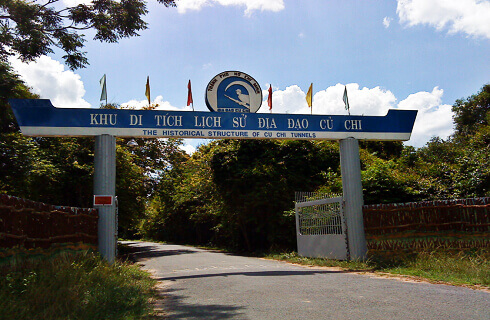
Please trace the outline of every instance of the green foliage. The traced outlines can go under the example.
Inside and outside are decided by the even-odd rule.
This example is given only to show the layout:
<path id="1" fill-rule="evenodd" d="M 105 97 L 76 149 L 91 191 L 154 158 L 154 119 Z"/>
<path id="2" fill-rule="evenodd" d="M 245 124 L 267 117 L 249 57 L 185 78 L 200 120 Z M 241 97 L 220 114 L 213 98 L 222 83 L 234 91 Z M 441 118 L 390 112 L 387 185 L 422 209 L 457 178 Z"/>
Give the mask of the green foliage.
<path id="1" fill-rule="evenodd" d="M 32 94 L 22 81 L 20 79 L 18 75 L 14 73 L 11 67 L 6 63 L 0 61 L 0 133 L 18 132 L 19 130 L 18 126 L 11 109 L 8 103 L 8 99 L 13 98 L 39 98 L 39 96 Z"/>
<path id="2" fill-rule="evenodd" d="M 287 225 L 284 220 L 283 212 L 291 208 L 294 198 L 294 192 L 298 190 L 311 191 L 318 187 L 321 181 L 321 169 L 328 164 L 318 145 L 307 141 L 290 141 L 280 142 L 264 140 L 253 140 L 251 141 L 221 141 L 217 144 L 222 148 L 217 149 L 211 159 L 210 166 L 213 173 L 213 180 L 223 198 L 223 203 L 227 216 L 228 227 L 241 234 L 241 239 L 234 239 L 234 242 L 248 250 L 269 248 L 273 244 L 280 246 L 288 243 L 290 238 L 295 234 L 291 223 L 289 231 L 282 229 L 280 225 Z"/>
<path id="3" fill-rule="evenodd" d="M 369 166 L 366 166 L 366 169 L 361 172 L 364 197 L 364 204 L 389 203 L 396 203 L 413 201 L 418 200 L 418 191 L 413 188 L 419 176 L 413 176 L 406 172 L 400 170 L 394 161 L 385 161 L 378 158 L 374 158 Z"/>
<path id="4" fill-rule="evenodd" d="M 221 245 L 240 250 L 263 250 L 272 247 L 291 247 L 294 243 L 294 217 L 289 211 L 293 207 L 294 191 L 312 191 L 320 185 L 330 167 L 338 167 L 339 160 L 338 149 L 334 144 L 303 141 L 242 141 L 222 140 L 212 142 L 202 147 L 182 166 L 174 168 L 167 179 L 161 181 L 159 188 L 164 191 L 159 193 L 159 203 L 153 203 L 154 207 L 149 218 L 151 223 L 142 226 L 148 236 L 158 236 L 160 240 L 173 241 L 183 241 L 187 243 L 209 243 Z"/>
<path id="5" fill-rule="evenodd" d="M 154 280 L 136 266 L 118 262 L 110 266 L 98 256 L 91 253 L 83 253 L 74 255 L 62 255 L 56 258 L 25 261 L 20 264 L 0 266 L 0 313 L 2 318 L 7 319 L 125 319 L 141 318 L 151 312 L 149 300 L 153 295 Z"/>
<path id="6" fill-rule="evenodd" d="M 0 59 L 5 63 L 9 55 L 18 54 L 23 61 L 31 61 L 39 57 L 53 52 L 52 47 L 57 47 L 66 53 L 63 57 L 67 65 L 72 69 L 76 69 L 84 67 L 89 63 L 83 51 L 85 36 L 81 31 L 91 29 L 95 31 L 94 40 L 114 43 L 122 38 L 137 36 L 137 32 L 147 28 L 147 23 L 140 18 L 147 13 L 145 1 L 139 0 L 118 1 L 114 0 L 94 0 L 88 4 L 80 4 L 76 6 L 68 6 L 60 10 L 58 5 L 59 0 L 40 1 L 10 0 L 0 0 L 0 55 Z M 175 6 L 174 0 L 157 0 L 167 6 Z"/>
<path id="7" fill-rule="evenodd" d="M 488 115 L 490 111 L 490 84 L 487 84 L 482 87 L 480 92 L 465 99 L 460 99 L 453 105 L 452 110 L 454 114 L 453 118 L 455 123 L 455 138 L 465 141 L 472 136 L 483 126 L 489 126 L 489 120 Z"/>
<path id="8" fill-rule="evenodd" d="M 382 159 L 387 160 L 396 158 L 400 158 L 403 148 L 403 143 L 399 141 L 359 141 L 360 148 L 365 149 L 372 154 Z"/>

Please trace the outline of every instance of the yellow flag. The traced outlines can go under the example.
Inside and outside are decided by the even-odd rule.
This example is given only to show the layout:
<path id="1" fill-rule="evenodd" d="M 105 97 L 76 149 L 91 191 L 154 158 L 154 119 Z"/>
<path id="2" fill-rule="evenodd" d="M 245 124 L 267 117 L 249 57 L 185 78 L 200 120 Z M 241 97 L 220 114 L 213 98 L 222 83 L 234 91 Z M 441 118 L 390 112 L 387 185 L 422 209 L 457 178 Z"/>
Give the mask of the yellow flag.
<path id="1" fill-rule="evenodd" d="M 307 103 L 310 108 L 312 107 L 312 82 L 307 93 L 306 98 Z"/>
<path id="2" fill-rule="evenodd" d="M 145 95 L 147 97 L 149 104 L 151 104 L 150 95 L 150 90 L 149 79 L 149 75 L 147 78 L 146 88 Z"/>

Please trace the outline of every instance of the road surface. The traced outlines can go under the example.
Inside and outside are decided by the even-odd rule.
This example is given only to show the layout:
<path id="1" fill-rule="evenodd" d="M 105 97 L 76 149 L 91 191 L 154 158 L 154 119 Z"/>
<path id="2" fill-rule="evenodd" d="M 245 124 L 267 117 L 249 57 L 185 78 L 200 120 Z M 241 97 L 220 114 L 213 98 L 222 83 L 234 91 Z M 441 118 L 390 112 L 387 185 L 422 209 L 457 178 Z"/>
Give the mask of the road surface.
<path id="1" fill-rule="evenodd" d="M 490 293 L 461 287 L 417 282 L 410 282 L 361 274 L 344 272 L 333 269 L 305 267 L 282 262 L 246 257 L 183 246 L 159 244 L 147 242 L 126 242 L 131 246 L 133 256 L 145 269 L 150 270 L 160 282 L 164 296 L 162 308 L 168 319 L 370 319 L 439 319 L 443 320 L 456 319 L 477 319 L 490 320 Z"/>

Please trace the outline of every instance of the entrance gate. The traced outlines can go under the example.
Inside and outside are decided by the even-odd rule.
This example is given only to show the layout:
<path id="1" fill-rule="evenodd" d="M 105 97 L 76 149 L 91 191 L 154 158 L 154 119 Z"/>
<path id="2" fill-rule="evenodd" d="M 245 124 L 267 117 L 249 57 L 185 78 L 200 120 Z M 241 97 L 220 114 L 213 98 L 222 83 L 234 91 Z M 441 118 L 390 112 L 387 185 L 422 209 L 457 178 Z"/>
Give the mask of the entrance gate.
<path id="1" fill-rule="evenodd" d="M 332 248 L 327 253 L 345 259 L 365 259 L 367 251 L 362 214 L 362 189 L 358 139 L 365 140 L 402 141 L 409 140 L 416 117 L 417 110 L 389 110 L 385 116 L 271 114 L 247 112 L 192 112 L 180 111 L 76 108 L 55 108 L 49 100 L 37 99 L 9 99 L 10 104 L 23 134 L 29 136 L 95 136 L 94 168 L 94 195 L 115 197 L 116 155 L 116 137 L 167 138 L 242 139 L 284 139 L 335 140 L 339 141 L 342 182 L 344 197 L 339 203 L 344 203 L 345 225 L 348 229 L 348 244 L 349 250 L 342 254 Z M 113 263 L 115 258 L 115 242 L 116 214 L 113 200 L 110 205 L 99 207 L 99 251 L 108 262 Z M 346 238 L 345 234 L 330 233 L 326 234 L 303 234 L 305 247 L 311 247 L 315 242 L 333 243 L 324 239 Z M 326 230 L 338 230 L 338 227 L 300 229 L 304 233 L 311 229 L 322 233 Z M 250 88 L 249 93 L 255 89 L 260 92 L 260 86 L 255 83 Z M 238 76 L 242 73 L 223 73 L 223 79 L 230 74 Z M 323 223 L 322 220 L 311 220 L 312 223 Z M 214 82 L 206 89 L 213 91 Z M 332 205 L 328 202 L 312 206 L 325 205 Z M 224 95 L 223 100 L 229 100 L 230 96 Z M 248 105 L 241 100 L 239 105 L 243 106 Z M 207 102 L 217 101 L 217 96 Z M 329 221 L 333 218 L 324 218 Z M 323 247 L 320 243 L 317 248 Z"/>
<path id="2" fill-rule="evenodd" d="M 298 254 L 307 257 L 322 257 L 331 259 L 348 260 L 349 256 L 347 237 L 347 232 L 343 208 L 343 197 L 339 196 L 327 198 L 325 194 L 296 192 L 295 211 Z"/>

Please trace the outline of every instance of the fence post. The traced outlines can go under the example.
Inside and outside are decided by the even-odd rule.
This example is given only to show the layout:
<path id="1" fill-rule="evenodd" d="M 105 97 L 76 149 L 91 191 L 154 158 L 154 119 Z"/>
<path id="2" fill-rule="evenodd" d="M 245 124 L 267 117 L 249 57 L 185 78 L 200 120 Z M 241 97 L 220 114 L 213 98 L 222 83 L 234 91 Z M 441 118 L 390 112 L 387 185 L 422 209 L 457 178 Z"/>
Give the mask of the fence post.
<path id="1" fill-rule="evenodd" d="M 106 195 L 115 196 L 116 168 L 116 140 L 114 136 L 105 134 L 96 136 L 95 140 L 94 163 L 94 195 Z M 105 260 L 112 264 L 115 260 L 116 245 L 115 232 L 116 234 L 115 200 L 112 206 L 103 206 L 99 207 L 98 240 L 99 252 Z"/>
<path id="2" fill-rule="evenodd" d="M 361 177 L 359 150 L 359 144 L 357 139 L 351 138 L 340 140 L 339 144 L 340 148 L 340 158 L 342 179 L 343 193 L 345 204 L 344 211 L 347 228 L 348 243 L 350 259 L 365 259 L 367 254 L 367 247 L 364 228 L 362 207 L 363 203 L 363 195 Z"/>

